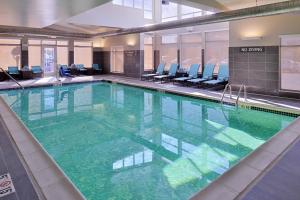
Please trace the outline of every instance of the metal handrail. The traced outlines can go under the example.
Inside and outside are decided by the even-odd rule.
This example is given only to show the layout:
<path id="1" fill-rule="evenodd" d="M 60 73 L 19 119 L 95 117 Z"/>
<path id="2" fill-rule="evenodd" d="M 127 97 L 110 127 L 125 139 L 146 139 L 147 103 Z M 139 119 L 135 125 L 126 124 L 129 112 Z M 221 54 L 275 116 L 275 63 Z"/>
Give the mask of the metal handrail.
<path id="1" fill-rule="evenodd" d="M 244 92 L 244 98 L 246 102 L 247 100 L 247 92 L 246 87 L 243 83 L 243 85 L 241 85 L 238 92 L 236 102 L 235 100 L 235 105 L 238 106 L 238 104 L 240 96 L 242 89 Z M 227 91 L 229 88 L 230 95 L 230 99 L 232 99 L 232 88 L 231 84 L 228 83 L 225 87 L 225 88 L 222 95 L 220 102 L 223 103 L 224 98 Z"/>
<path id="2" fill-rule="evenodd" d="M 230 98 L 232 98 L 232 89 L 231 84 L 228 83 L 225 87 L 224 91 L 223 92 L 220 102 L 223 103 L 223 100 L 226 92 L 229 87 L 230 93 Z"/>
<path id="3" fill-rule="evenodd" d="M 236 105 L 238 105 L 239 100 L 241 91 L 242 91 L 243 88 L 244 92 L 244 98 L 246 102 L 247 100 L 247 94 L 246 87 L 244 84 L 240 86 L 237 97 L 236 101 Z"/>
<path id="4" fill-rule="evenodd" d="M 0 68 L 10 79 L 12 79 L 16 84 L 17 82 L 17 86 L 18 84 L 22 89 L 23 91 L 24 89 L 24 87 L 15 79 L 9 74 L 1 67 Z"/>

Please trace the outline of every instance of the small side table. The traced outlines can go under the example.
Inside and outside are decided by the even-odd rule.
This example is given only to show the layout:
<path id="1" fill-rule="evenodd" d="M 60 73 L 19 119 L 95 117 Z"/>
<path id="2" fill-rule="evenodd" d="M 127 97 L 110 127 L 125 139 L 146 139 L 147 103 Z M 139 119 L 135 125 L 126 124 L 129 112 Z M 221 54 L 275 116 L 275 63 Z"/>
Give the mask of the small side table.
<path id="1" fill-rule="evenodd" d="M 93 75 L 93 70 L 94 72 L 93 68 L 87 68 L 87 75 Z"/>
<path id="2" fill-rule="evenodd" d="M 21 70 L 22 78 L 25 79 L 32 79 L 33 77 L 32 71 L 30 70 Z"/>
<path id="3" fill-rule="evenodd" d="M 4 72 L 0 72 L 0 81 L 4 81 L 7 80 L 7 76 Z"/>

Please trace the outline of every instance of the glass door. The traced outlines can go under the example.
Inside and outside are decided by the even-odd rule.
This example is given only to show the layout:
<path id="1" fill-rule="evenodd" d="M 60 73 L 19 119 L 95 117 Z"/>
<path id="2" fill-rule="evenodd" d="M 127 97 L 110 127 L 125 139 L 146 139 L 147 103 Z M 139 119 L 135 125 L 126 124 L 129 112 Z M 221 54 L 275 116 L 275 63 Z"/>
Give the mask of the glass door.
<path id="1" fill-rule="evenodd" d="M 123 73 L 124 71 L 124 48 L 121 46 L 113 46 L 115 47 L 111 47 L 111 72 L 116 73 Z"/>
<path id="2" fill-rule="evenodd" d="M 43 60 L 42 62 L 44 74 L 46 76 L 54 76 L 56 71 L 56 48 L 54 47 L 48 46 L 44 46 L 42 49 L 42 56 Z"/>

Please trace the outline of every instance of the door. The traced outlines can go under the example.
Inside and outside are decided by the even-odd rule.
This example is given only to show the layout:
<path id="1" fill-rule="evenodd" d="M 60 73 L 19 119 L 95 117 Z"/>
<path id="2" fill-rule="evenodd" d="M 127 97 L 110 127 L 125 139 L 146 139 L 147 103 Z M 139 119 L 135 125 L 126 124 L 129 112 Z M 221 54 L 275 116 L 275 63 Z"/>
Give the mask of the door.
<path id="1" fill-rule="evenodd" d="M 116 73 L 124 73 L 124 48 L 121 46 L 113 46 L 115 47 L 111 47 L 111 72 Z"/>
<path id="2" fill-rule="evenodd" d="M 54 47 L 48 46 L 44 46 L 42 49 L 42 65 L 44 73 L 44 76 L 54 76 L 56 72 L 56 48 Z"/>

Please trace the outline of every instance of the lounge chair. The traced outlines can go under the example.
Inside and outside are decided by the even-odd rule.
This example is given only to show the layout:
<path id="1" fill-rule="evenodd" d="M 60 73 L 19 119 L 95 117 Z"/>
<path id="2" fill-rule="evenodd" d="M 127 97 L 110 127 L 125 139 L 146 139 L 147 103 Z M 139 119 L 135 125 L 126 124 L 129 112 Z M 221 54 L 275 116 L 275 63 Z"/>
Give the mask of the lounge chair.
<path id="1" fill-rule="evenodd" d="M 145 79 L 149 79 L 154 77 L 157 76 L 163 75 L 165 64 L 161 63 L 157 68 L 156 73 L 144 74 L 141 76 L 141 80 Z"/>
<path id="2" fill-rule="evenodd" d="M 43 71 L 40 66 L 31 66 L 32 73 L 34 78 L 37 77 L 42 77 Z"/>
<path id="3" fill-rule="evenodd" d="M 71 75 L 70 71 L 67 67 L 66 65 L 61 65 L 60 70 L 59 68 L 59 73 L 61 77 L 73 77 L 73 75 Z"/>
<path id="4" fill-rule="evenodd" d="M 182 83 L 188 80 L 197 78 L 198 76 L 199 64 L 192 64 L 190 67 L 189 71 L 188 72 L 188 77 L 181 77 L 173 79 L 173 82 L 182 82 Z"/>
<path id="5" fill-rule="evenodd" d="M 203 82 L 204 84 L 211 85 L 226 84 L 228 82 L 229 76 L 229 71 L 228 64 L 221 64 L 219 68 L 218 75 L 217 79 L 215 80 L 211 80 Z"/>
<path id="6" fill-rule="evenodd" d="M 79 73 L 84 74 L 88 71 L 87 70 L 84 66 L 83 64 L 76 64 L 75 67 L 76 65 L 76 69 Z"/>
<path id="7" fill-rule="evenodd" d="M 100 64 L 93 64 L 92 66 L 93 74 L 101 74 L 103 72 L 103 68 L 98 65 Z"/>
<path id="8" fill-rule="evenodd" d="M 13 77 L 16 78 L 20 78 L 21 75 L 19 70 L 17 66 L 9 66 L 7 70 L 7 73 Z"/>
<path id="9" fill-rule="evenodd" d="M 174 63 L 172 64 L 171 65 L 171 66 L 167 75 L 164 75 L 154 76 L 155 81 L 156 80 L 160 80 L 161 82 L 166 79 L 170 79 L 169 80 L 175 77 L 176 75 L 177 70 L 178 68 L 178 64 Z"/>
<path id="10" fill-rule="evenodd" d="M 204 68 L 203 74 L 201 78 L 198 78 L 187 80 L 187 82 L 193 84 L 197 84 L 201 83 L 205 81 L 211 80 L 213 78 L 213 74 L 215 67 L 215 65 L 213 64 L 206 64 Z"/>

